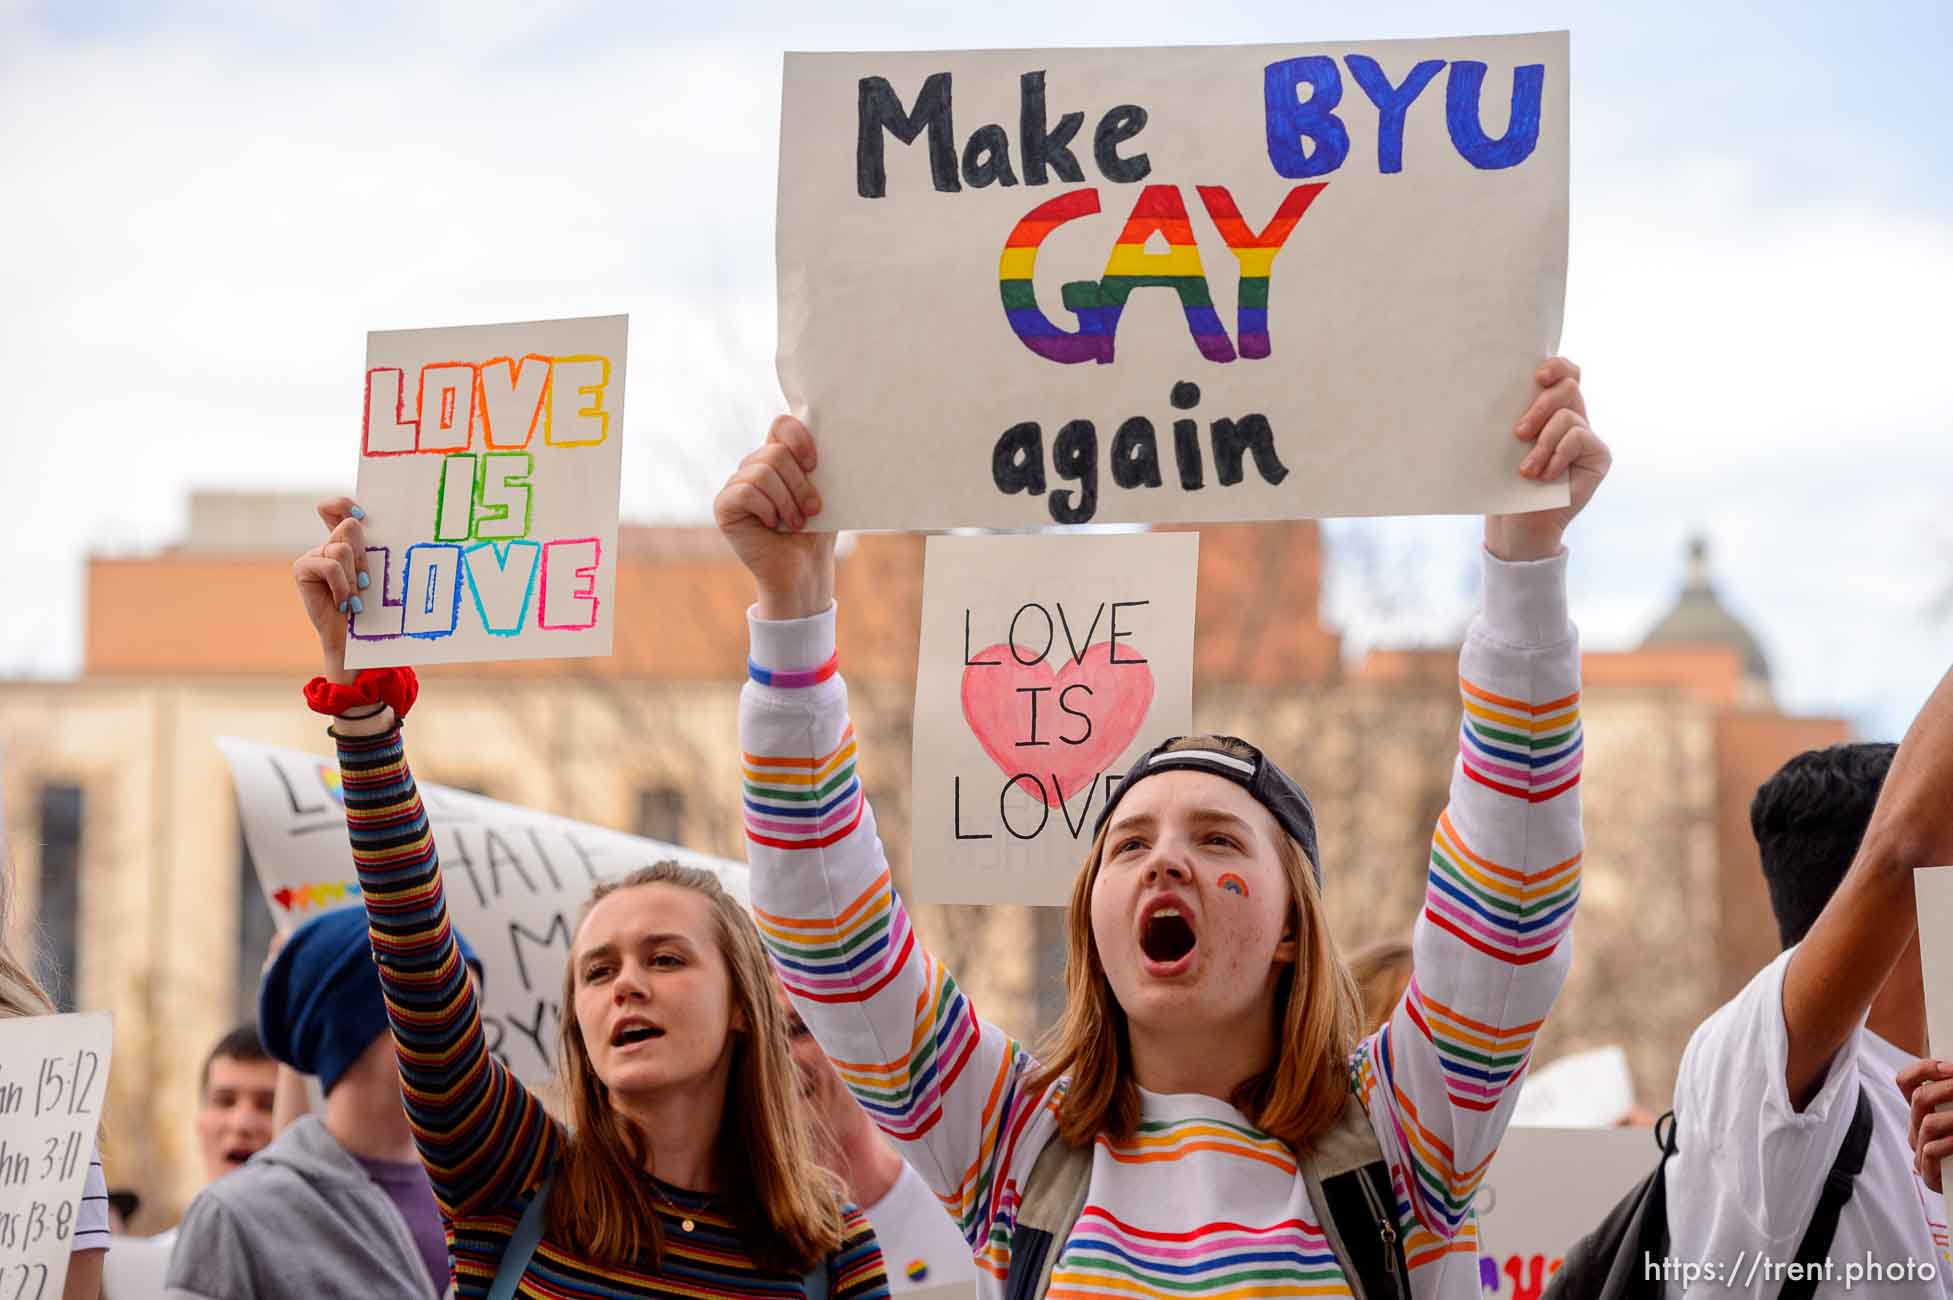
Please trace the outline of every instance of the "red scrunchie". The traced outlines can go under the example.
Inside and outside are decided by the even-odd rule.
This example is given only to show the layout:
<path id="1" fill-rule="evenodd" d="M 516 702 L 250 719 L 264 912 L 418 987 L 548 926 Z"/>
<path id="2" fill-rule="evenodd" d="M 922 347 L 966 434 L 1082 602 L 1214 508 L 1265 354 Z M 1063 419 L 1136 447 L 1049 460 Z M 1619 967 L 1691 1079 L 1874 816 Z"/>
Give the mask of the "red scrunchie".
<path id="1" fill-rule="evenodd" d="M 363 668 L 352 684 L 331 683 L 323 676 L 315 677 L 305 686 L 304 695 L 308 706 L 317 713 L 336 716 L 376 703 L 384 703 L 392 708 L 397 718 L 404 718 L 417 698 L 418 688 L 417 676 L 411 667 Z"/>

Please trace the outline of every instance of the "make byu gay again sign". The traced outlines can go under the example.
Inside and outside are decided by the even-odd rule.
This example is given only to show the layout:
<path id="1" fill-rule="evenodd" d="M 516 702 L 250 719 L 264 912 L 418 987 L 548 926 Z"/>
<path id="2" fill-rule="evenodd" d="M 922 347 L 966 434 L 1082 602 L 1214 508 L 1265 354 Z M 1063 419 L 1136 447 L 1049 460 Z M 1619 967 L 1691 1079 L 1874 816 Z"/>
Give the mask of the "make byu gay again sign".
<path id="1" fill-rule="evenodd" d="M 367 574 L 362 610 L 352 615 L 348 667 L 600 655 L 610 654 L 628 317 L 611 317 L 369 333 L 357 499 L 367 513 Z"/>
<path id="2" fill-rule="evenodd" d="M 1566 489 L 1521 481 L 1512 426 L 1530 401 L 1532 369 L 1559 344 L 1566 262 L 1568 41 L 1565 32 L 1538 35 L 1300 46 L 788 55 L 785 63 L 778 218 L 779 370 L 787 398 L 821 438 L 821 527 L 923 528 L 1533 510 L 1564 503 Z"/>

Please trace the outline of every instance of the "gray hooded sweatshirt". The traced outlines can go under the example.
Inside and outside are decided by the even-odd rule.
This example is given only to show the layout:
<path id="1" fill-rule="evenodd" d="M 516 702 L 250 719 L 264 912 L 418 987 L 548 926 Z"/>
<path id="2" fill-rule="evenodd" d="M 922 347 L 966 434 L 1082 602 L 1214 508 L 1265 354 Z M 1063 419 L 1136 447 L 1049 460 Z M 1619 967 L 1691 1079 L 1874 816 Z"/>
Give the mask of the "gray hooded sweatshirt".
<path id="1" fill-rule="evenodd" d="M 208 1186 L 191 1204 L 181 1224 L 165 1282 L 169 1300 L 254 1300 L 258 1297 L 358 1297 L 362 1300 L 431 1300 L 428 1270 L 406 1223 L 388 1195 L 340 1145 L 316 1116 L 304 1115 L 240 1168 Z"/>

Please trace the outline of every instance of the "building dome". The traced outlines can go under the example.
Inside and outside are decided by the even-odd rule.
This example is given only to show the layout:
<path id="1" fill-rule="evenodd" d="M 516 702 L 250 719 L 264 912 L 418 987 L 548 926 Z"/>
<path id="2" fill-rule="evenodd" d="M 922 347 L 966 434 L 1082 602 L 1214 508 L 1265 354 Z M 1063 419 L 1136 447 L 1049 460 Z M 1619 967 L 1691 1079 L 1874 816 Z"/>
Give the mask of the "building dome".
<path id="1" fill-rule="evenodd" d="M 1687 580 L 1672 609 L 1648 632 L 1642 646 L 1675 645 L 1721 645 L 1735 648 L 1741 654 L 1745 677 L 1767 690 L 1770 682 L 1769 664 L 1760 644 L 1748 627 L 1725 608 L 1716 594 L 1710 575 L 1707 539 L 1698 535 L 1689 541 Z"/>

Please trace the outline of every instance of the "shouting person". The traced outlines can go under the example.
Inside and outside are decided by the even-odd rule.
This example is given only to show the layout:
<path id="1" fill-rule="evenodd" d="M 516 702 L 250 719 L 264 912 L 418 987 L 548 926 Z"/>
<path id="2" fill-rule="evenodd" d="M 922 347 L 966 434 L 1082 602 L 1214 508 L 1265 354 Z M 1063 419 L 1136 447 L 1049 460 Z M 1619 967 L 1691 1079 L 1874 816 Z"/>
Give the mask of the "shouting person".
<path id="1" fill-rule="evenodd" d="M 1358 993 L 1325 923 L 1321 891 L 1335 870 L 1319 851 L 1312 807 L 1299 786 L 1254 744 L 1216 734 L 1174 738 L 1138 759 L 1103 808 L 1071 898 L 1066 1012 L 1038 1056 L 979 1018 L 951 976 L 919 943 L 892 880 L 855 768 L 858 747 L 836 663 L 833 534 L 808 531 L 820 513 L 815 436 L 785 416 L 719 493 L 714 515 L 758 587 L 741 721 L 755 912 L 796 1006 L 857 1097 L 954 1215 L 989 1296 L 1328 1294 L 1361 1283 L 1423 1298 L 1480 1296 L 1473 1198 L 1517 1100 L 1517 1082 L 1567 971 L 1581 859 L 1579 653 L 1566 610 L 1563 532 L 1609 470 L 1610 453 L 1587 424 L 1577 368 L 1557 357 L 1536 371 L 1537 396 L 1516 427 L 1525 478 L 1571 482 L 1567 507 L 1485 520 L 1483 607 L 1461 651 L 1461 739 L 1448 808 L 1436 824 L 1408 991 L 1381 1029 L 1362 1036 Z"/>

